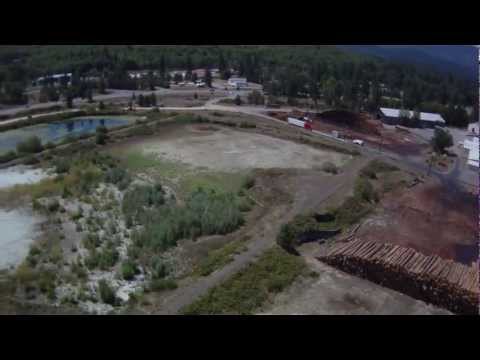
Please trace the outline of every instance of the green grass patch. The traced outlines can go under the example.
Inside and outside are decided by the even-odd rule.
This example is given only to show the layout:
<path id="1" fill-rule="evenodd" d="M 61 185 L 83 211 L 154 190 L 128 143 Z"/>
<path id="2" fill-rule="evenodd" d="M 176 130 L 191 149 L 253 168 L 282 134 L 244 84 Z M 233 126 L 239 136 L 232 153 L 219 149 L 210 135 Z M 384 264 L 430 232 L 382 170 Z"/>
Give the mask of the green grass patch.
<path id="1" fill-rule="evenodd" d="M 181 310 L 181 313 L 188 315 L 221 315 L 236 314 L 245 315 L 252 314 L 259 309 L 274 295 L 281 292 L 295 281 L 295 279 L 306 271 L 306 266 L 302 258 L 291 255 L 279 248 L 275 247 L 262 255 L 256 262 L 249 265 L 246 269 L 242 270 L 220 285 L 212 289 L 203 297 Z"/>
<path id="2" fill-rule="evenodd" d="M 247 250 L 246 246 L 245 244 L 247 240 L 246 238 L 241 238 L 243 239 L 236 240 L 220 248 L 211 252 L 206 259 L 201 262 L 194 272 L 194 276 L 207 276 L 230 263 L 234 260 L 234 256 L 243 252 Z"/>

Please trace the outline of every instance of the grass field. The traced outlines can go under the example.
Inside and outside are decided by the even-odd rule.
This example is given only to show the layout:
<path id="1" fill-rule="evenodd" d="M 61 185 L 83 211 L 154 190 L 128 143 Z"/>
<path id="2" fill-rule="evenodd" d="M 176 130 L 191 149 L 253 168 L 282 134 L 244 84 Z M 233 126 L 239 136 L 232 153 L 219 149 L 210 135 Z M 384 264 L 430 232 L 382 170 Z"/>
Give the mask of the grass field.
<path id="1" fill-rule="evenodd" d="M 120 158 L 123 165 L 133 173 L 145 173 L 159 180 L 165 181 L 169 184 L 174 186 L 180 195 L 184 196 L 199 188 L 206 190 L 214 190 L 220 192 L 228 192 L 237 193 L 241 188 L 248 175 L 247 171 L 235 173 L 222 172 L 214 171 L 202 168 L 195 168 L 186 164 L 176 163 L 162 158 L 154 154 L 147 154 L 135 149 L 131 149 L 116 155 Z"/>

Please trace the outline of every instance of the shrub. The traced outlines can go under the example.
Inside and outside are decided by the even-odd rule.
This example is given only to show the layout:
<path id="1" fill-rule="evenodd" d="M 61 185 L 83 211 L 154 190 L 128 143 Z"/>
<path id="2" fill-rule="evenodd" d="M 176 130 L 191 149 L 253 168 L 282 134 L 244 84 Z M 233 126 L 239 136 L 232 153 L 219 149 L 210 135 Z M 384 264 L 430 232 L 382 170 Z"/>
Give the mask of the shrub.
<path id="1" fill-rule="evenodd" d="M 127 261 L 122 264 L 121 270 L 121 274 L 123 279 L 129 281 L 133 280 L 135 276 L 138 272 L 138 270 L 135 264 L 131 261 Z"/>
<path id="2" fill-rule="evenodd" d="M 50 150 L 54 148 L 55 148 L 55 144 L 52 142 L 47 142 L 45 145 L 45 149 L 49 149 Z"/>
<path id="3" fill-rule="evenodd" d="M 23 160 L 23 164 L 26 165 L 34 165 L 40 163 L 40 161 L 35 157 L 36 156 L 30 155 Z"/>
<path id="4" fill-rule="evenodd" d="M 453 138 L 451 134 L 447 131 L 443 129 L 440 128 L 436 128 L 434 134 L 434 135 L 431 141 L 431 144 L 435 152 L 443 154 L 444 152 L 445 154 L 446 149 L 452 146 L 453 146 Z"/>
<path id="5" fill-rule="evenodd" d="M 155 279 L 163 279 L 168 275 L 168 271 L 167 267 L 164 263 L 163 260 L 155 256 L 152 260 L 152 266 L 151 264 L 152 274 L 152 278 Z"/>
<path id="6" fill-rule="evenodd" d="M 0 164 L 2 163 L 6 163 L 11 161 L 17 158 L 17 153 L 13 150 L 1 155 L 0 156 Z"/>
<path id="7" fill-rule="evenodd" d="M 17 146 L 17 152 L 20 153 L 38 153 L 44 150 L 40 139 L 36 136 L 33 136 L 22 142 L 17 143 L 16 148 Z"/>
<path id="8" fill-rule="evenodd" d="M 243 186 L 242 187 L 247 190 L 248 190 L 254 187 L 255 185 L 255 178 L 252 176 L 248 176 L 244 179 L 243 184 Z"/>
<path id="9" fill-rule="evenodd" d="M 292 224 L 285 224 L 283 225 L 282 225 L 281 229 L 277 237 L 277 244 L 285 250 L 290 253 L 295 252 L 295 248 L 298 244 L 296 238 L 296 233 Z"/>
<path id="10" fill-rule="evenodd" d="M 323 164 L 322 169 L 324 172 L 336 175 L 337 173 L 338 175 L 338 169 L 335 164 L 334 164 L 330 162 L 327 162 Z"/>
<path id="11" fill-rule="evenodd" d="M 69 161 L 66 159 L 60 159 L 56 161 L 54 165 L 55 165 L 55 170 L 57 174 L 64 174 L 69 172 L 70 168 L 70 161 Z"/>
<path id="12" fill-rule="evenodd" d="M 99 131 L 96 135 L 96 144 L 99 145 L 105 145 L 108 138 L 107 134 L 100 132 Z"/>
<path id="13" fill-rule="evenodd" d="M 101 300 L 105 303 L 114 306 L 116 305 L 117 301 L 114 290 L 110 287 L 106 281 L 106 280 L 101 279 L 98 283 L 98 292 L 99 290 Z"/>
<path id="14" fill-rule="evenodd" d="M 131 178 L 127 171 L 122 168 L 115 167 L 115 168 L 108 170 L 106 174 L 105 175 L 105 180 L 107 183 L 111 183 L 117 185 L 120 190 L 124 190 L 128 187 L 131 182 Z"/>
<path id="15" fill-rule="evenodd" d="M 238 95 L 237 95 L 234 100 L 235 105 L 237 106 L 241 106 L 243 103 L 243 102 L 240 96 Z"/>
<path id="16" fill-rule="evenodd" d="M 363 201 L 370 202 L 378 201 L 378 195 L 375 191 L 372 184 L 365 178 L 361 177 L 358 177 L 355 183 L 354 192 L 354 196 L 359 199 Z"/>
<path id="17" fill-rule="evenodd" d="M 253 124 L 248 122 L 242 121 L 239 126 L 241 128 L 247 129 L 251 128 L 255 128 L 257 127 L 256 124 Z"/>
<path id="18" fill-rule="evenodd" d="M 178 284 L 173 280 L 165 279 L 156 279 L 151 281 L 150 288 L 152 291 L 159 292 L 169 290 L 173 290 L 177 288 L 178 288 Z"/>
<path id="19" fill-rule="evenodd" d="M 370 211 L 370 207 L 366 206 L 361 200 L 356 197 L 349 197 L 341 206 L 334 211 L 334 213 L 336 220 L 339 225 L 353 225 Z"/>
<path id="20" fill-rule="evenodd" d="M 51 213 L 54 213 L 58 211 L 60 206 L 58 200 L 52 200 L 54 201 L 50 201 L 47 206 L 47 210 Z"/>
<path id="21" fill-rule="evenodd" d="M 108 131 L 107 127 L 103 125 L 99 125 L 98 127 L 97 125 L 96 131 L 97 135 L 98 133 L 107 134 L 108 132 Z"/>

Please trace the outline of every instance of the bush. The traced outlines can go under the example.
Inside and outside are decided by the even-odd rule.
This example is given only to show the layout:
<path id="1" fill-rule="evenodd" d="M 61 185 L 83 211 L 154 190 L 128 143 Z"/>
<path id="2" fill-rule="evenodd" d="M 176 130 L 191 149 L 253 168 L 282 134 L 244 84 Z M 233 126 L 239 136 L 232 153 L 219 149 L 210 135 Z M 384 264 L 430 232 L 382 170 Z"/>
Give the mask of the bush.
<path id="1" fill-rule="evenodd" d="M 106 126 L 102 125 L 98 126 L 97 125 L 96 131 L 97 135 L 98 133 L 107 134 L 108 132 L 108 130 Z"/>
<path id="2" fill-rule="evenodd" d="M 50 149 L 48 150 L 55 148 L 55 144 L 52 142 L 47 142 L 46 146 L 45 144 L 45 149 Z"/>
<path id="3" fill-rule="evenodd" d="M 100 280 L 98 283 L 98 292 L 99 290 L 101 300 L 105 303 L 114 306 L 116 305 L 117 301 L 114 290 L 110 287 L 106 281 L 107 280 Z"/>
<path id="4" fill-rule="evenodd" d="M 33 136 L 22 142 L 17 143 L 16 148 L 17 146 L 17 152 L 20 153 L 38 153 L 44 150 L 40 139 L 36 136 Z"/>
<path id="5" fill-rule="evenodd" d="M 152 291 L 157 292 L 165 291 L 169 290 L 173 290 L 177 288 L 178 288 L 178 284 L 173 280 L 163 279 L 156 279 L 151 281 L 150 288 Z"/>
<path id="6" fill-rule="evenodd" d="M 248 190 L 249 190 L 255 186 L 255 178 L 252 176 L 248 176 L 244 179 L 242 188 Z"/>
<path id="7" fill-rule="evenodd" d="M 244 103 L 243 102 L 240 96 L 238 95 L 237 95 L 234 100 L 235 105 L 240 106 Z"/>
<path id="8" fill-rule="evenodd" d="M 375 191 L 372 184 L 365 178 L 363 177 L 358 177 L 355 183 L 354 192 L 354 196 L 359 199 L 363 201 L 370 202 L 374 202 L 378 201 L 378 195 Z"/>
<path id="9" fill-rule="evenodd" d="M 26 165 L 35 165 L 41 162 L 35 157 L 36 156 L 30 155 L 23 160 L 23 164 Z"/>
<path id="10" fill-rule="evenodd" d="M 133 280 L 135 276 L 138 272 L 138 270 L 135 264 L 131 261 L 127 261 L 122 264 L 121 270 L 121 274 L 123 279 L 129 281 Z"/>
<path id="11" fill-rule="evenodd" d="M 341 206 L 334 211 L 334 214 L 336 218 L 337 224 L 347 226 L 355 224 L 358 221 L 370 211 L 370 207 L 366 206 L 361 200 L 356 197 L 349 197 Z"/>
<path id="12" fill-rule="evenodd" d="M 120 190 L 125 190 L 129 185 L 131 181 L 131 177 L 130 176 L 126 170 L 122 168 L 115 167 L 115 168 L 108 170 L 105 175 L 105 180 L 107 183 L 111 183 L 117 185 Z"/>
<path id="13" fill-rule="evenodd" d="M 64 174 L 69 172 L 70 168 L 70 162 L 66 159 L 60 159 L 55 162 L 55 172 L 58 174 Z"/>
<path id="14" fill-rule="evenodd" d="M 246 315 L 251 314 L 258 310 L 271 297 L 272 293 L 277 293 L 283 290 L 293 283 L 300 275 L 305 273 L 306 267 L 304 260 L 300 257 L 293 256 L 278 248 L 274 248 L 267 251 L 255 262 L 235 274 L 221 284 L 209 290 L 207 294 L 181 310 L 181 313 L 189 315 L 218 315 L 227 314 Z"/>
<path id="15" fill-rule="evenodd" d="M 1 155 L 0 156 L 0 164 L 9 162 L 17 158 L 17 153 L 13 150 Z"/>
<path id="16" fill-rule="evenodd" d="M 50 213 L 54 213 L 58 211 L 60 206 L 59 202 L 56 200 L 52 201 L 50 201 L 47 206 L 47 208 Z"/>
<path id="17" fill-rule="evenodd" d="M 239 126 L 239 127 L 244 129 L 248 129 L 252 128 L 252 129 L 257 127 L 256 124 L 253 124 L 248 122 L 242 121 Z"/>
<path id="18" fill-rule="evenodd" d="M 152 278 L 155 279 L 164 279 L 168 274 L 168 270 L 162 259 L 155 257 L 154 257 L 152 261 L 152 266 L 151 264 L 152 272 Z"/>
<path id="19" fill-rule="evenodd" d="M 176 245 L 177 241 L 184 238 L 190 238 L 195 239 L 200 236 L 205 235 L 225 235 L 237 229 L 244 223 L 244 218 L 238 207 L 233 194 L 218 194 L 214 192 L 207 192 L 200 189 L 193 193 L 187 198 L 184 206 L 180 207 L 161 207 L 153 211 L 142 212 L 142 223 L 146 225 L 143 230 L 134 237 L 137 242 L 152 248 L 156 251 L 163 251 Z"/>
<path id="20" fill-rule="evenodd" d="M 384 162 L 379 160 L 372 160 L 369 164 L 362 169 L 360 173 L 361 175 L 371 179 L 377 179 L 377 174 L 382 173 L 391 172 L 399 170 L 397 167 Z"/>
<path id="21" fill-rule="evenodd" d="M 295 252 L 295 248 L 298 244 L 296 238 L 296 233 L 294 228 L 293 225 L 289 224 L 284 224 L 281 228 L 280 232 L 277 237 L 277 244 L 282 248 L 288 252 L 293 253 Z"/>
<path id="22" fill-rule="evenodd" d="M 99 145 L 105 145 L 108 138 L 108 135 L 104 133 L 100 132 L 99 131 L 96 135 L 96 144 Z"/>
<path id="23" fill-rule="evenodd" d="M 330 162 L 327 162 L 323 164 L 322 169 L 324 172 L 336 175 L 337 173 L 338 175 L 338 169 L 335 164 L 334 164 Z"/>
<path id="24" fill-rule="evenodd" d="M 447 131 L 443 129 L 439 128 L 436 128 L 435 131 L 434 136 L 431 141 L 431 144 L 435 152 L 441 154 L 445 153 L 446 149 L 454 145 L 453 142 L 453 138 L 451 134 Z"/>

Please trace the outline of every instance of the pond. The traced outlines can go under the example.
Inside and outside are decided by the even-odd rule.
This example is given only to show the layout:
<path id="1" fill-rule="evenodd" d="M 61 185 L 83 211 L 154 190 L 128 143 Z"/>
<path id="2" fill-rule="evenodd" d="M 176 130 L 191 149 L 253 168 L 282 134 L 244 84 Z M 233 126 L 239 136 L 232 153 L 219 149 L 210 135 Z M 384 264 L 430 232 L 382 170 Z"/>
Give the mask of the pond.
<path id="1" fill-rule="evenodd" d="M 89 117 L 79 117 L 57 122 L 36 125 L 7 131 L 0 134 L 0 154 L 16 149 L 16 144 L 34 135 L 38 136 L 44 145 L 49 142 L 57 143 L 68 136 L 78 136 L 86 134 L 91 134 L 95 132 L 97 127 L 102 125 L 110 129 L 113 128 L 130 124 L 135 121 L 135 117 L 108 117 L 93 116 Z"/>

